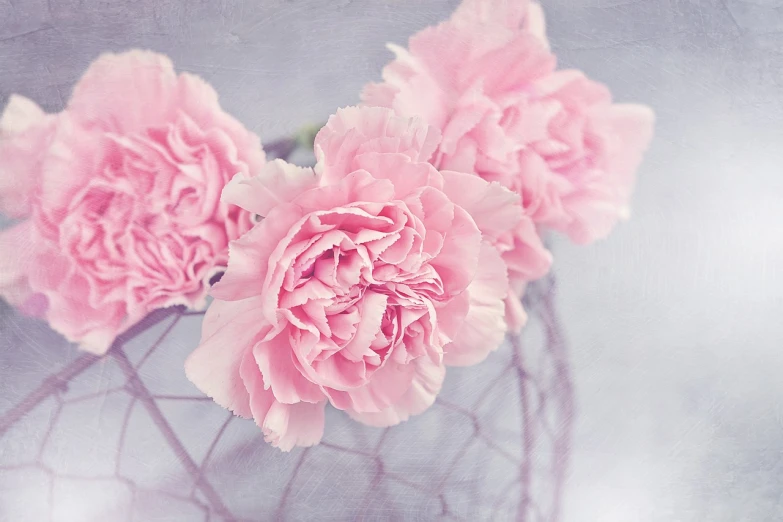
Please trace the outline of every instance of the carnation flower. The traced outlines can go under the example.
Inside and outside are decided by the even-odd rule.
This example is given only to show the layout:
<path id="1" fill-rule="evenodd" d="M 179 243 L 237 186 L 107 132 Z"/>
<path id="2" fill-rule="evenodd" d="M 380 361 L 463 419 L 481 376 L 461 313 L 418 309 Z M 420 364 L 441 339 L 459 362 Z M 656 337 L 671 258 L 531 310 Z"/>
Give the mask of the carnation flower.
<path id="1" fill-rule="evenodd" d="M 497 181 L 522 195 L 525 211 L 536 224 L 567 233 L 576 242 L 587 243 L 606 236 L 618 220 L 627 217 L 635 172 L 652 135 L 653 114 L 648 108 L 636 105 L 613 104 L 609 90 L 575 70 L 556 71 L 556 58 L 548 49 L 540 5 L 533 3 L 502 0 L 465 0 L 448 22 L 428 28 L 410 38 L 408 49 L 390 46 L 397 58 L 383 69 L 383 83 L 367 85 L 361 97 L 366 105 L 390 107 L 402 116 L 418 116 L 442 131 L 443 138 L 431 161 L 437 167 L 472 172 L 487 180 Z"/>
<path id="2" fill-rule="evenodd" d="M 360 168 L 362 156 L 370 152 L 383 153 L 398 152 L 417 162 L 432 162 L 434 153 L 440 148 L 441 136 L 437 129 L 424 123 L 420 118 L 394 118 L 392 110 L 382 107 L 354 107 L 340 110 L 330 118 L 315 140 L 316 155 L 319 159 L 318 169 L 324 173 L 327 180 L 339 178 L 352 170 Z M 481 215 L 482 222 L 495 224 L 484 229 L 484 240 L 489 242 L 501 255 L 507 266 L 509 277 L 514 281 L 529 281 L 542 276 L 548 271 L 553 258 L 545 248 L 530 217 L 526 215 L 505 215 L 497 209 L 504 208 L 489 198 L 481 199 L 482 208 L 476 208 L 483 184 L 480 179 L 461 179 L 459 190 L 446 188 L 462 201 L 470 201 L 474 218 Z M 520 299 L 521 294 L 512 291 L 507 298 L 507 327 L 516 332 L 524 325 L 526 318 Z M 495 191 L 501 199 L 508 195 Z"/>
<path id="3" fill-rule="evenodd" d="M 84 349 L 99 354 L 106 351 L 115 337 L 155 309 L 180 304 L 193 308 L 204 307 L 210 279 L 227 261 L 227 243 L 252 227 L 251 215 L 220 200 L 221 189 L 234 174 L 257 172 L 266 160 L 257 137 L 220 109 L 215 91 L 201 79 L 188 74 L 176 74 L 168 58 L 151 52 L 133 51 L 118 55 L 106 54 L 93 63 L 75 88 L 67 108 L 61 114 L 46 116 L 31 102 L 13 97 L 3 119 L 0 196 L 4 210 L 24 192 L 23 203 L 13 210 L 16 215 L 32 214 L 28 220 L 3 233 L 0 244 L 17 246 L 21 241 L 26 248 L 5 249 L 0 267 L 0 291 L 10 302 L 44 316 L 53 328 Z"/>
<path id="4" fill-rule="evenodd" d="M 201 344 L 186 362 L 187 377 L 218 403 L 243 417 L 253 417 L 270 443 L 284 450 L 318 443 L 324 431 L 324 408 L 327 402 L 360 421 L 375 426 L 393 425 L 423 411 L 433 403 L 444 379 L 445 365 L 466 365 L 478 362 L 501 343 L 506 329 L 503 302 L 509 293 L 505 264 L 490 239 L 512 229 L 522 216 L 518 195 L 470 174 L 437 170 L 421 160 L 438 142 L 437 131 L 417 121 L 395 117 L 390 110 L 349 108 L 338 112 L 316 138 L 317 169 L 300 168 L 278 160 L 268 163 L 256 177 L 236 176 L 225 189 L 222 198 L 264 218 L 259 224 L 231 244 L 227 271 L 211 292 L 214 298 L 204 320 Z"/>

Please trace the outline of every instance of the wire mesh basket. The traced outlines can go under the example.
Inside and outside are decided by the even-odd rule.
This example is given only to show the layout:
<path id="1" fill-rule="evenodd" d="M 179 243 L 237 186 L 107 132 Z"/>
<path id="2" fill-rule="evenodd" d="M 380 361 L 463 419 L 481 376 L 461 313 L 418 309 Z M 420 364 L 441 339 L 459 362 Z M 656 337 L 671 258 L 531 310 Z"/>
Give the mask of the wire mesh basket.
<path id="1" fill-rule="evenodd" d="M 573 403 L 567 352 L 554 304 L 555 284 L 552 277 L 531 285 L 526 298 L 530 320 L 521 338 L 512 338 L 478 367 L 450 369 L 441 395 L 430 410 L 396 427 L 381 429 L 360 425 L 339 411 L 328 408 L 324 440 L 317 446 L 284 453 L 266 444 L 253 421 L 235 417 L 199 393 L 185 378 L 182 364 L 199 340 L 201 315 L 176 308 L 157 311 L 116 341 L 109 353 L 102 358 L 80 353 L 41 323 L 21 317 L 8 307 L 0 310 L 0 520 L 76 522 L 150 521 L 371 520 L 493 520 L 558 521 L 562 487 L 568 462 Z"/>

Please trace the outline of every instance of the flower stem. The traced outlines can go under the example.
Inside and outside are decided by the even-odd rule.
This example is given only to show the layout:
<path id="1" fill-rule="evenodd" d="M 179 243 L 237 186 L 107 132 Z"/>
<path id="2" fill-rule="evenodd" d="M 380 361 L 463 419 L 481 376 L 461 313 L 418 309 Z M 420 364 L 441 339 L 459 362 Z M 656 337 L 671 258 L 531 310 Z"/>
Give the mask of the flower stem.
<path id="1" fill-rule="evenodd" d="M 275 159 L 279 159 L 287 161 L 296 150 L 300 149 L 312 150 L 315 138 L 318 132 L 324 125 L 318 125 L 310 124 L 302 127 L 291 136 L 275 140 L 264 145 L 264 149 L 267 154 Z"/>

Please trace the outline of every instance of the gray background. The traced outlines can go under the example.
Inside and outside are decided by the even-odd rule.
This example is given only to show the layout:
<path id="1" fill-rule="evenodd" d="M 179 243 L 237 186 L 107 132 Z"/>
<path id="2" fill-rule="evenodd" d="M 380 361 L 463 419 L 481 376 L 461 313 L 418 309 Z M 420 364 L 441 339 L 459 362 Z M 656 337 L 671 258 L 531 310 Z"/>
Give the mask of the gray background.
<path id="1" fill-rule="evenodd" d="M 779 375 L 783 364 L 783 278 L 783 124 L 783 2 L 776 0 L 544 0 L 550 38 L 563 66 L 577 66 L 612 87 L 618 100 L 648 103 L 658 112 L 657 136 L 640 174 L 631 221 L 619 227 L 609 239 L 590 247 L 575 247 L 559 239 L 554 245 L 560 309 L 570 346 L 578 409 L 572 459 L 564 500 L 566 521 L 746 521 L 783 520 L 783 384 Z M 100 51 L 144 47 L 170 54 L 178 69 L 199 74 L 215 86 L 225 108 L 267 141 L 324 118 L 338 107 L 355 103 L 360 86 L 379 77 L 380 68 L 390 57 L 383 44 L 388 41 L 404 43 L 409 34 L 448 15 L 456 3 L 438 0 L 308 1 L 140 1 L 0 0 L 0 102 L 13 92 L 24 94 L 52 111 L 62 108 L 73 83 Z M 40 380 L 48 369 L 7 354 L 0 360 L 4 407 L 11 403 L 20 379 Z M 42 332 L 24 333 L 43 352 L 57 339 Z M 10 340 L 8 321 L 0 335 Z"/>

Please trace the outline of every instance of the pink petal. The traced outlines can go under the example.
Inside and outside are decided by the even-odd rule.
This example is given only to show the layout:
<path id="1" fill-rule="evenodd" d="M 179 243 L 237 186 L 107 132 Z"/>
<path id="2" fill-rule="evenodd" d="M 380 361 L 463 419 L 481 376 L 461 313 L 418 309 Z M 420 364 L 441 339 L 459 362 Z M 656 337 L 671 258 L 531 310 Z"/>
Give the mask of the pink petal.
<path id="1" fill-rule="evenodd" d="M 369 83 L 362 89 L 360 97 L 364 105 L 369 106 L 388 107 L 392 107 L 394 97 L 398 91 L 393 86 L 381 83 Z"/>
<path id="2" fill-rule="evenodd" d="M 554 72 L 556 64 L 556 57 L 550 53 L 538 38 L 528 33 L 518 33 L 507 43 L 484 54 L 480 58 L 466 64 L 458 71 L 462 82 L 470 85 L 480 80 L 487 95 L 494 96 L 509 92 L 523 91 L 530 88 L 534 81 L 540 78 L 546 78 Z"/>
<path id="3" fill-rule="evenodd" d="M 308 354 L 314 343 L 310 335 L 303 333 L 301 338 L 292 340 L 294 351 L 299 363 L 298 367 L 312 380 L 325 387 L 338 391 L 350 390 L 364 385 L 367 381 L 367 372 L 363 358 L 375 355 L 371 348 L 371 343 L 375 338 L 379 330 L 386 307 L 386 296 L 373 292 L 367 292 L 365 296 L 360 302 L 359 320 L 351 340 L 342 350 L 340 354 L 323 360 L 310 363 L 308 359 Z"/>
<path id="4" fill-rule="evenodd" d="M 258 343 L 253 349 L 255 360 L 260 370 L 267 388 L 271 390 L 277 401 L 287 404 L 302 402 L 316 403 L 323 400 L 324 396 L 319 387 L 300 373 L 293 359 L 294 355 L 288 330 L 284 330 L 274 337 Z"/>
<path id="5" fill-rule="evenodd" d="M 397 114 L 414 116 L 423 118 L 428 123 L 442 130 L 448 117 L 449 107 L 452 102 L 450 93 L 446 92 L 429 74 L 418 74 L 409 80 L 409 87 L 397 93 L 393 101 L 392 107 Z"/>
<path id="6" fill-rule="evenodd" d="M 330 209 L 360 202 L 372 202 L 385 203 L 393 199 L 395 192 L 395 186 L 387 180 L 376 178 L 368 172 L 363 170 L 357 170 L 348 175 L 337 183 L 320 187 L 317 189 L 305 192 L 293 200 L 293 203 L 299 206 L 306 212 Z"/>
<path id="7" fill-rule="evenodd" d="M 0 119 L 0 136 L 5 137 L 17 135 L 22 133 L 35 126 L 39 125 L 47 116 L 45 112 L 33 101 L 25 97 L 13 93 L 9 98 L 6 106 Z"/>
<path id="8" fill-rule="evenodd" d="M 316 156 L 319 161 L 318 170 L 324 171 L 326 183 L 335 182 L 358 168 L 355 158 L 366 153 L 400 153 L 406 155 L 413 161 L 427 161 L 437 147 L 441 134 L 435 129 L 414 118 L 408 119 L 395 116 L 392 110 L 379 107 L 349 107 L 338 110 L 316 136 L 315 143 Z"/>
<path id="9" fill-rule="evenodd" d="M 81 349 L 99 355 L 105 354 L 117 336 L 143 318 L 150 310 L 143 309 L 129 310 L 127 295 L 105 301 L 96 307 L 91 304 L 97 290 L 95 282 L 89 280 L 75 270 L 73 261 L 55 249 L 42 248 L 37 251 L 27 274 L 30 288 L 44 295 L 48 303 L 46 318 L 51 327 L 71 342 L 78 343 Z"/>
<path id="10" fill-rule="evenodd" d="M 46 115 L 32 100 L 16 95 L 12 95 L 0 119 L 0 212 L 11 217 L 27 217 L 31 211 L 32 199 L 41 181 L 41 165 L 53 137 L 56 123 L 56 116 Z"/>
<path id="11" fill-rule="evenodd" d="M 254 343 L 270 330 L 271 326 L 265 323 L 259 312 L 259 298 L 252 298 L 239 301 L 214 301 L 207 311 L 202 326 L 202 342 L 185 362 L 185 371 L 188 378 L 201 391 L 214 399 L 216 403 L 243 417 L 251 417 L 250 397 L 240 377 L 240 366 L 246 353 L 251 353 Z"/>
<path id="12" fill-rule="evenodd" d="M 35 292 L 30 286 L 28 279 L 28 271 L 35 268 L 34 261 L 37 253 L 42 246 L 36 235 L 32 222 L 28 220 L 0 231 L 0 249 L 3 253 L 0 257 L 0 296 L 13 306 L 31 315 L 41 317 L 46 310 L 34 305 L 47 303 L 45 297 Z"/>
<path id="13" fill-rule="evenodd" d="M 654 119 L 654 114 L 649 108 L 637 105 L 624 105 L 620 104 L 611 106 L 593 116 L 596 125 L 608 127 L 605 131 L 608 141 L 606 170 L 594 179 L 582 182 L 577 191 L 564 197 L 563 205 L 574 218 L 566 230 L 572 240 L 583 245 L 605 237 L 609 234 L 618 220 L 629 218 L 629 201 L 634 183 L 634 175 L 652 138 Z"/>
<path id="14" fill-rule="evenodd" d="M 123 134 L 137 132 L 175 119 L 177 77 L 169 57 L 149 51 L 134 50 L 119 54 L 105 53 L 95 60 L 74 88 L 68 107 L 68 112 L 78 116 L 80 122 L 87 125 L 97 125 L 105 130 Z"/>
<path id="15" fill-rule="evenodd" d="M 437 305 L 437 322 L 439 331 L 447 338 L 449 342 L 455 339 L 461 329 L 470 309 L 471 303 L 470 295 L 465 291 L 454 297 L 444 304 Z"/>
<path id="16" fill-rule="evenodd" d="M 443 139 L 440 150 L 443 154 L 450 156 L 457 154 L 461 139 L 478 125 L 485 116 L 485 108 L 481 107 L 476 104 L 467 104 L 468 106 L 460 109 L 450 118 L 443 130 Z M 470 171 L 473 166 L 471 165 Z"/>
<path id="17" fill-rule="evenodd" d="M 505 264 L 495 248 L 485 242 L 482 244 L 477 273 L 467 290 L 470 297 L 470 308 L 461 328 L 453 341 L 445 347 L 444 363 L 451 366 L 470 366 L 482 361 L 503 342 L 506 333 L 505 310 L 504 301 L 508 294 L 509 290 Z"/>
<path id="18" fill-rule="evenodd" d="M 266 159 L 265 155 L 258 136 L 248 130 L 236 119 L 224 111 L 219 104 L 217 93 L 212 86 L 202 79 L 192 74 L 183 73 L 178 76 L 176 97 L 180 109 L 185 113 L 202 129 L 218 129 L 228 137 L 228 143 L 232 148 L 228 153 L 227 159 L 233 164 L 243 164 L 246 168 L 245 174 L 252 175 L 260 171 Z"/>
<path id="19" fill-rule="evenodd" d="M 276 401 L 272 392 L 264 387 L 264 381 L 252 355 L 248 352 L 242 362 L 240 370 L 243 383 L 248 393 L 250 410 L 255 421 L 262 430 L 267 442 L 280 449 L 287 452 L 297 446 L 311 446 L 317 444 L 323 436 L 324 426 L 324 412 L 325 402 L 313 404 L 309 403 L 284 404 Z"/>
<path id="20" fill-rule="evenodd" d="M 229 245 L 229 264 L 225 273 L 219 282 L 215 284 L 210 293 L 217 299 L 228 300 L 238 300 L 261 294 L 269 271 L 269 259 L 290 230 L 291 226 L 301 219 L 301 210 L 294 205 L 287 204 L 274 208 L 267 218 Z"/>
<path id="21" fill-rule="evenodd" d="M 511 288 L 505 302 L 505 319 L 510 333 L 519 334 L 527 322 L 528 316 L 522 304 L 522 297 L 525 291 L 526 283 L 517 283 L 512 285 L 520 288 Z"/>
<path id="22" fill-rule="evenodd" d="M 511 29 L 518 29 L 525 19 L 532 3 L 528 0 L 463 0 L 452 15 L 451 20 L 456 23 L 463 24 L 468 27 L 473 27 L 480 24 L 484 24 Z M 488 27 L 482 29 L 487 31 L 492 30 Z"/>
<path id="23" fill-rule="evenodd" d="M 407 94 L 399 93 L 395 101 L 395 105 L 399 104 L 401 96 L 406 102 L 402 106 L 394 106 L 400 114 L 410 115 L 418 114 L 431 124 L 443 130 L 448 115 L 443 113 L 444 119 L 433 118 L 432 109 L 427 110 L 427 105 L 437 107 L 449 105 L 450 95 L 449 90 L 459 90 L 465 86 L 458 79 L 460 72 L 472 57 L 485 51 L 487 47 L 479 41 L 477 33 L 464 30 L 447 22 L 432 27 L 428 27 L 410 37 L 409 45 L 411 60 L 416 66 L 416 74 L 406 80 Z M 422 113 L 412 112 L 417 106 L 423 109 Z M 417 92 L 423 99 L 417 101 Z M 435 100 L 429 98 L 436 95 Z"/>
<path id="24" fill-rule="evenodd" d="M 443 192 L 429 187 L 424 187 L 417 196 L 418 203 L 421 205 L 421 218 L 423 222 L 425 230 L 425 234 L 436 232 L 445 237 L 449 232 L 455 220 L 455 215 L 457 211 L 453 201 Z"/>
<path id="25" fill-rule="evenodd" d="M 443 282 L 445 291 L 452 295 L 460 292 L 468 286 L 474 276 L 477 267 L 481 240 L 481 234 L 475 223 L 466 211 L 459 207 L 454 208 L 454 220 L 444 239 L 443 246 L 437 256 L 430 263 L 438 272 Z"/>
<path id="26" fill-rule="evenodd" d="M 370 344 L 375 338 L 380 328 L 387 304 L 387 296 L 368 290 L 359 304 L 361 318 L 357 326 L 357 330 L 350 342 L 346 344 L 342 351 L 347 358 L 358 361 L 370 351 Z M 325 386 L 335 387 L 339 388 L 342 383 L 329 383 L 323 382 Z"/>
<path id="27" fill-rule="evenodd" d="M 441 179 L 439 174 L 429 163 L 413 163 L 405 154 L 393 153 L 368 153 L 357 158 L 358 165 L 363 169 L 371 173 L 374 178 L 380 180 L 388 180 L 392 182 L 394 189 L 394 198 L 403 199 L 416 192 L 423 187 L 435 184 Z"/>
<path id="28" fill-rule="evenodd" d="M 629 178 L 622 180 L 622 187 L 630 189 L 633 183 L 632 177 L 641 162 L 643 154 L 649 146 L 653 136 L 655 118 L 655 114 L 649 107 L 632 104 L 614 104 L 609 108 L 607 116 L 611 123 L 613 132 L 619 139 L 612 157 L 612 170 L 618 173 L 621 178 Z"/>
<path id="29" fill-rule="evenodd" d="M 445 366 L 433 363 L 428 357 L 422 357 L 413 361 L 410 365 L 414 370 L 413 378 L 409 386 L 405 388 L 404 394 L 392 405 L 379 412 L 359 412 L 352 410 L 347 410 L 348 414 L 354 419 L 367 425 L 379 427 L 391 426 L 407 420 L 413 415 L 421 414 L 433 404 L 441 388 L 445 373 Z"/>
<path id="30" fill-rule="evenodd" d="M 546 21 L 544 11 L 540 3 L 533 1 L 531 1 L 529 5 L 527 14 L 524 25 L 526 30 L 535 36 L 549 49 L 549 44 L 546 32 Z"/>
<path id="31" fill-rule="evenodd" d="M 369 413 L 380 412 L 399 401 L 404 394 L 412 385 L 415 373 L 414 364 L 398 364 L 388 360 L 385 365 L 378 369 L 364 386 L 344 391 L 329 388 L 325 390 L 329 397 L 331 402 L 336 408 L 348 411 Z"/>
<path id="32" fill-rule="evenodd" d="M 223 190 L 222 200 L 228 203 L 233 204 L 265 218 L 275 207 L 283 203 L 288 203 L 300 194 L 318 185 L 318 179 L 314 171 L 310 168 L 301 168 L 278 159 L 266 164 L 257 175 L 250 177 L 240 174 L 235 175 Z"/>
<path id="33" fill-rule="evenodd" d="M 522 219 L 521 197 L 495 182 L 489 183 L 477 176 L 450 171 L 441 171 L 445 181 L 444 191 L 454 203 L 460 206 L 470 214 L 486 239 L 497 240 L 503 233 L 515 228 Z"/>
<path id="34" fill-rule="evenodd" d="M 511 248 L 501 254 L 507 265 L 510 278 L 531 281 L 538 279 L 549 272 L 553 259 L 552 254 L 546 248 L 533 222 L 528 216 L 524 216 L 511 235 L 512 239 Z"/>
<path id="35" fill-rule="evenodd" d="M 273 402 L 262 423 L 258 422 L 264 432 L 266 441 L 283 451 L 289 451 L 295 447 L 308 447 L 318 444 L 323 436 L 325 419 L 325 402 L 313 404 L 309 403 L 285 404 Z"/>

